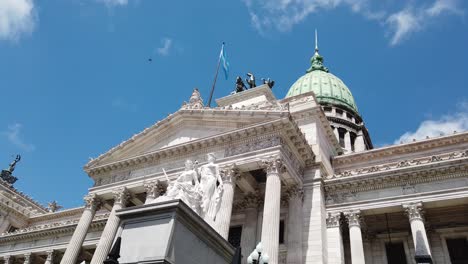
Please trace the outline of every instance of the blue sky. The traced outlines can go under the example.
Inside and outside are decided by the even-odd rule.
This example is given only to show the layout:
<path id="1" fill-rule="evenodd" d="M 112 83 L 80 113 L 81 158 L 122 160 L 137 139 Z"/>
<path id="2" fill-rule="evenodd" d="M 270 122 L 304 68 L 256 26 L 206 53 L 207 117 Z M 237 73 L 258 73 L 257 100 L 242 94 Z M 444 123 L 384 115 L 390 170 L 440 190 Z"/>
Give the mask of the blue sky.
<path id="1" fill-rule="evenodd" d="M 183 101 L 188 99 L 193 88 L 198 87 L 206 100 L 209 95 L 221 43 L 225 41 L 231 68 L 230 79 L 219 78 L 215 98 L 227 95 L 234 87 L 235 76 L 251 71 L 259 78 L 270 77 L 276 81 L 274 92 L 278 98 L 283 98 L 292 83 L 306 71 L 314 48 L 314 28 L 319 30 L 320 52 L 331 72 L 341 78 L 351 89 L 376 146 L 468 129 L 468 30 L 466 18 L 468 7 L 465 1 L 446 0 L 408 1 L 334 0 L 234 0 L 230 1 L 86 0 L 0 0 L 0 85 L 1 93 L 0 130 L 0 166 L 5 169 L 16 153 L 24 155 L 14 174 L 20 178 L 14 186 L 44 203 L 55 200 L 66 207 L 79 206 L 92 182 L 82 170 L 89 157 L 95 157 L 178 109 Z"/>

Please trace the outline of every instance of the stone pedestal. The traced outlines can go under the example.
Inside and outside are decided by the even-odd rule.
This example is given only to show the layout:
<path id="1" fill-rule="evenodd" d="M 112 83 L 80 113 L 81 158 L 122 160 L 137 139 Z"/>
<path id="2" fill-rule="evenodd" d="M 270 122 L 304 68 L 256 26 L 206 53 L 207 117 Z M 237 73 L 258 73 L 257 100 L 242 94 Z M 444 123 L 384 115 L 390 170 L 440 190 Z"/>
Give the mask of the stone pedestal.
<path id="1" fill-rule="evenodd" d="M 422 203 L 410 203 L 403 206 L 409 219 L 411 228 L 412 236 L 414 244 L 415 252 L 415 259 L 417 263 L 432 263 L 432 257 L 430 248 L 424 224 L 422 207 Z"/>
<path id="2" fill-rule="evenodd" d="M 234 248 L 200 217 L 191 209 L 180 200 L 175 200 L 158 203 L 139 206 L 118 210 L 115 215 L 121 219 L 121 223 L 117 234 L 122 237 L 119 262 L 128 264 L 133 263 L 151 263 L 196 264 L 205 263 L 230 264 L 234 253 Z"/>

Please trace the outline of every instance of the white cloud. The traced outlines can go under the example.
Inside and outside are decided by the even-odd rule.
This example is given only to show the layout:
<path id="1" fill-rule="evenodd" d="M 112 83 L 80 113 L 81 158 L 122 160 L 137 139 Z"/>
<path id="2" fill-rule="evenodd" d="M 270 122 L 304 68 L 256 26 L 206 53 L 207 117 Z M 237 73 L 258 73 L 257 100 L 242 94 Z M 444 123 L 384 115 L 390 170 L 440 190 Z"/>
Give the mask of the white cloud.
<path id="1" fill-rule="evenodd" d="M 404 7 L 393 13 L 388 12 L 388 6 L 384 6 L 385 2 L 365 0 L 242 0 L 245 4 L 249 13 L 252 25 L 259 33 L 264 34 L 268 30 L 275 29 L 281 32 L 289 31 L 296 25 L 302 23 L 307 17 L 318 12 L 323 12 L 334 9 L 338 7 L 348 7 L 350 11 L 361 15 L 365 18 L 371 20 L 376 21 L 386 29 L 387 34 L 390 34 L 390 44 L 395 45 L 406 39 L 414 33 L 420 31 L 437 18 L 444 14 L 463 14 L 459 0 L 432 0 L 431 4 L 423 1 L 409 1 Z"/>
<path id="2" fill-rule="evenodd" d="M 108 6 L 124 6 L 128 4 L 128 0 L 98 0 L 96 1 L 104 3 Z"/>
<path id="3" fill-rule="evenodd" d="M 161 41 L 162 47 L 157 48 L 156 51 L 159 55 L 164 56 L 168 56 L 170 53 L 172 46 L 172 44 L 173 40 L 169 38 L 163 38 Z"/>
<path id="4" fill-rule="evenodd" d="M 392 32 L 392 37 L 390 43 L 392 45 L 400 44 L 404 40 L 408 38 L 413 34 L 421 30 L 435 19 L 444 14 L 449 14 L 462 15 L 463 13 L 458 0 L 436 0 L 433 4 L 428 7 L 421 6 L 417 8 L 406 8 L 389 16 L 386 21 L 386 23 L 390 28 L 390 32 Z"/>
<path id="5" fill-rule="evenodd" d="M 18 147 L 24 151 L 30 152 L 35 150 L 35 146 L 31 144 L 25 143 L 23 139 L 21 137 L 21 130 L 23 126 L 19 123 L 14 123 L 16 124 L 9 125 L 7 131 L 2 132 L 2 134 L 6 137 L 9 142 Z"/>
<path id="6" fill-rule="evenodd" d="M 464 102 L 459 105 L 459 111 L 453 114 L 447 115 L 435 120 L 431 119 L 423 121 L 419 126 L 414 132 L 410 131 L 405 133 L 396 140 L 395 140 L 394 144 L 404 143 L 413 141 L 413 139 L 419 140 L 424 139 L 427 137 L 431 138 L 436 137 L 443 135 L 453 134 L 454 131 L 459 132 L 468 131 L 468 102 Z"/>
<path id="7" fill-rule="evenodd" d="M 25 34 L 30 34 L 34 30 L 37 19 L 36 14 L 35 8 L 33 0 L 0 0 L 0 40 L 10 40 L 17 41 L 21 36 Z"/>

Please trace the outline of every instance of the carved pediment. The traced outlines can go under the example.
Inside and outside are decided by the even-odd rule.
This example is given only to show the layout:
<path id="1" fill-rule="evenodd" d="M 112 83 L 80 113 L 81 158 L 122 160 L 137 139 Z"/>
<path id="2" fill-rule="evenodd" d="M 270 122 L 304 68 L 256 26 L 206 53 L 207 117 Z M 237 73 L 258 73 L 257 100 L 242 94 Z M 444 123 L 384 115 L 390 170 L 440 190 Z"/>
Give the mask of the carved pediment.
<path id="1" fill-rule="evenodd" d="M 96 159 L 90 161 L 85 167 L 86 171 L 94 167 L 115 162 L 147 153 L 184 144 L 196 140 L 204 139 L 251 125 L 277 119 L 284 115 L 284 112 L 268 112 L 261 110 L 253 110 L 200 109 L 196 110 L 181 110 L 150 127 L 110 150 Z"/>

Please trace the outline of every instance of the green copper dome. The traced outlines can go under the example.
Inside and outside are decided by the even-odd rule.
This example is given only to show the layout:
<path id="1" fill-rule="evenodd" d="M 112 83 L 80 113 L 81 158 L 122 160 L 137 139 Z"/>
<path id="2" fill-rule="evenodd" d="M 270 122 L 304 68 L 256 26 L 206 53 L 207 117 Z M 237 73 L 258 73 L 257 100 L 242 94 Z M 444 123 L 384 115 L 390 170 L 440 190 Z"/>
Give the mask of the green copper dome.
<path id="1" fill-rule="evenodd" d="M 344 84 L 342 80 L 330 73 L 328 69 L 323 64 L 323 57 L 318 54 L 318 48 L 316 48 L 314 56 L 311 59 L 311 67 L 307 70 L 306 74 L 299 78 L 290 88 L 286 96 L 286 98 L 313 91 L 319 104 L 330 104 L 344 107 L 358 114 L 358 110 L 354 99 L 348 87 Z"/>

